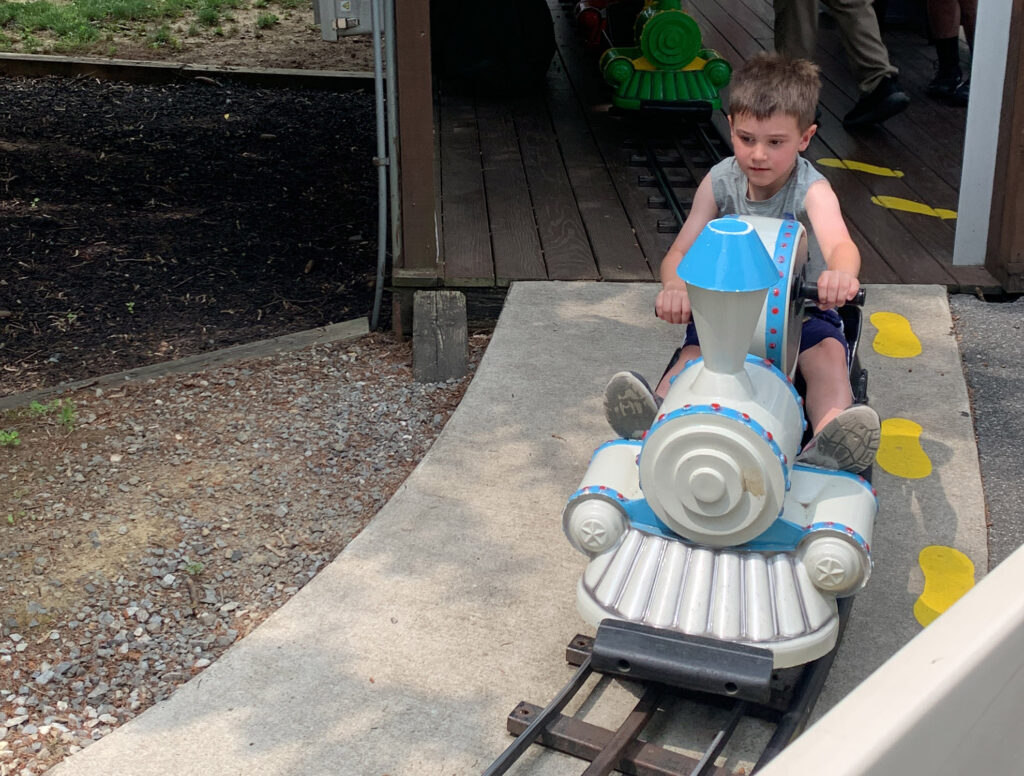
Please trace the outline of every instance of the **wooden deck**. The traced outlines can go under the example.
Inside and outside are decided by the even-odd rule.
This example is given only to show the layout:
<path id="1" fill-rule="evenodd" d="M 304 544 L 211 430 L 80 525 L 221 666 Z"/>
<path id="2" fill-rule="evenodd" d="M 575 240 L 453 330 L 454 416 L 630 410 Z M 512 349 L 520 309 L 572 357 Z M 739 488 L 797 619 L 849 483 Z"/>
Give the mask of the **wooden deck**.
<path id="1" fill-rule="evenodd" d="M 442 84 L 437 97 L 443 281 L 449 287 L 501 287 L 520 279 L 643 281 L 655 279 L 660 261 L 675 234 L 657 228 L 671 213 L 647 205 L 655 190 L 638 186 L 638 169 L 630 165 L 636 117 L 617 117 L 608 111 L 608 92 L 597 70 L 596 57 L 585 50 L 572 25 L 572 5 L 551 0 L 559 47 L 541 92 L 526 98 L 491 100 L 470 97 Z M 998 284 L 984 268 L 952 266 L 955 219 L 939 216 L 957 208 L 966 109 L 942 105 L 925 96 L 924 88 L 932 76 L 932 49 L 919 31 L 894 29 L 884 32 L 893 60 L 900 68 L 900 82 L 913 101 L 909 109 L 880 128 L 848 133 L 840 122 L 857 97 L 837 33 L 823 19 L 818 58 L 823 74 L 823 123 L 805 155 L 813 161 L 834 159 L 854 161 L 896 171 L 899 175 L 887 176 L 818 164 L 836 191 L 863 260 L 862 281 L 870 283 L 938 283 L 955 290 L 998 290 Z M 770 0 L 693 0 L 689 9 L 701 26 L 705 42 L 735 64 L 772 45 L 772 8 Z M 673 174 L 696 185 L 712 161 L 697 158 Z M 940 215 L 899 210 L 879 204 L 881 196 L 921 203 Z M 666 141 L 668 154 L 692 150 L 693 138 L 680 131 Z"/>

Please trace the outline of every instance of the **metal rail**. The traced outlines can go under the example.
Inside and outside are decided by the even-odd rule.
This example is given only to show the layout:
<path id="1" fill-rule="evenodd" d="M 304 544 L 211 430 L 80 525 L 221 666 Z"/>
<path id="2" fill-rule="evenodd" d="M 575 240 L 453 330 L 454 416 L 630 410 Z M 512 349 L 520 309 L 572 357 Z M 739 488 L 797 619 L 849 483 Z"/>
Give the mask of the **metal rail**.
<path id="1" fill-rule="evenodd" d="M 582 776 L 606 776 L 614 771 L 647 776 L 725 776 L 731 771 L 715 764 L 745 718 L 754 718 L 774 724 L 775 729 L 759 755 L 751 773 L 756 773 L 804 730 L 834 660 L 838 645 L 824 657 L 802 666 L 771 672 L 771 693 L 762 703 L 684 687 L 686 679 L 679 670 L 673 671 L 677 683 L 671 686 L 658 682 L 629 679 L 643 689 L 642 697 L 617 729 L 611 730 L 560 713 L 582 689 L 593 672 L 615 677 L 614 669 L 609 673 L 594 669 L 594 645 L 604 638 L 603 624 L 596 638 L 576 635 L 566 650 L 566 661 L 579 667 L 572 678 L 545 709 L 522 700 L 508 715 L 506 727 L 517 739 L 483 772 L 483 776 L 501 776 L 535 743 L 589 762 Z M 643 730 L 666 701 L 678 697 L 712 709 L 728 708 L 729 716 L 697 759 L 642 739 Z M 852 598 L 839 601 L 840 639 L 850 614 Z M 694 666 L 694 687 L 706 681 L 700 666 Z M 625 651 L 621 663 L 626 665 L 638 657 L 634 651 Z M 691 638 L 675 633 L 682 644 Z M 680 667 L 688 661 L 680 659 Z"/>

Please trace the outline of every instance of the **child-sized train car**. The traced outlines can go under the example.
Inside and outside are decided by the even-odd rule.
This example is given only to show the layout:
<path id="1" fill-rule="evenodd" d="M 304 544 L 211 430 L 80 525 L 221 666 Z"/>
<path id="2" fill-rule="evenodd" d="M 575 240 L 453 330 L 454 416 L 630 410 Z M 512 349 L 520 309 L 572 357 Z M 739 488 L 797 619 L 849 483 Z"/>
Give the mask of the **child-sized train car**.
<path id="1" fill-rule="evenodd" d="M 831 651 L 841 630 L 837 599 L 855 594 L 867 581 L 871 568 L 870 544 L 877 507 L 876 493 L 865 477 L 795 462 L 807 429 L 802 400 L 793 382 L 804 301 L 797 290 L 807 251 L 803 227 L 796 220 L 727 217 L 711 221 L 682 262 L 678 272 L 687 284 L 703 353 L 675 378 L 656 419 L 641 440 L 616 439 L 599 447 L 563 514 L 563 528 L 572 545 L 589 557 L 577 589 L 577 606 L 586 621 L 598 627 L 605 619 L 768 650 L 777 669 L 807 663 Z"/>

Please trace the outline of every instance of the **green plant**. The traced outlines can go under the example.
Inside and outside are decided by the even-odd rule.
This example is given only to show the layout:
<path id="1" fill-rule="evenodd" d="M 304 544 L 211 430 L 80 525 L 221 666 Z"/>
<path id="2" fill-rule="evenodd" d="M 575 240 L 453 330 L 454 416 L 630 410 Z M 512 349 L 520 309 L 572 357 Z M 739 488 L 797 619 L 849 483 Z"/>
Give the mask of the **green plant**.
<path id="1" fill-rule="evenodd" d="M 184 568 L 185 572 L 194 577 L 199 575 L 204 570 L 204 564 L 197 561 L 189 561 Z"/>
<path id="2" fill-rule="evenodd" d="M 34 399 L 29 405 L 29 413 L 32 417 L 41 418 L 57 413 L 58 421 L 65 429 L 69 433 L 74 430 L 77 420 L 77 414 L 75 404 L 70 400 L 56 399 L 44 405 Z"/>
<path id="3" fill-rule="evenodd" d="M 149 46 L 156 48 L 161 48 L 165 47 L 175 49 L 180 48 L 180 43 L 177 38 L 173 35 L 169 25 L 164 24 L 159 27 L 151 31 L 148 35 Z"/>
<path id="4" fill-rule="evenodd" d="M 12 447 L 20 445 L 20 436 L 18 430 L 4 430 L 0 429 L 0 447 Z"/>
<path id="5" fill-rule="evenodd" d="M 259 14 L 256 21 L 257 28 L 261 29 L 265 29 L 273 26 L 279 22 L 279 17 L 274 14 L 265 12 Z"/>
<path id="6" fill-rule="evenodd" d="M 63 401 L 58 401 L 59 409 L 59 421 L 68 433 L 73 432 L 77 419 L 77 415 L 75 406 L 73 402 L 68 399 Z"/>
<path id="7" fill-rule="evenodd" d="M 10 525 L 14 525 L 14 517 L 13 513 L 8 513 L 5 518 L 7 523 Z"/>
<path id="8" fill-rule="evenodd" d="M 211 4 L 207 4 L 200 8 L 197 15 L 198 20 L 203 26 L 212 27 L 216 26 L 219 22 L 220 18 L 220 11 L 218 7 Z"/>
<path id="9" fill-rule="evenodd" d="M 130 314 L 134 314 L 135 301 L 129 301 L 124 304 L 125 305 L 129 313 Z"/>

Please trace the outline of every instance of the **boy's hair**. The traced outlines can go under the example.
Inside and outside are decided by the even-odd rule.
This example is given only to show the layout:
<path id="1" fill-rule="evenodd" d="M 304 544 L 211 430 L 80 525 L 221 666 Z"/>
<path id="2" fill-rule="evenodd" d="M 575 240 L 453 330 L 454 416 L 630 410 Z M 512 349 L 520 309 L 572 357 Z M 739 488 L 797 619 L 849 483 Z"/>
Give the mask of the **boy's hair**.
<path id="1" fill-rule="evenodd" d="M 746 61 L 734 75 L 729 89 L 730 114 L 734 116 L 742 114 L 750 115 L 759 120 L 765 120 L 778 113 L 794 116 L 802 132 L 814 122 L 821 84 L 818 65 L 803 59 L 792 59 L 778 53 L 761 53 Z"/>

